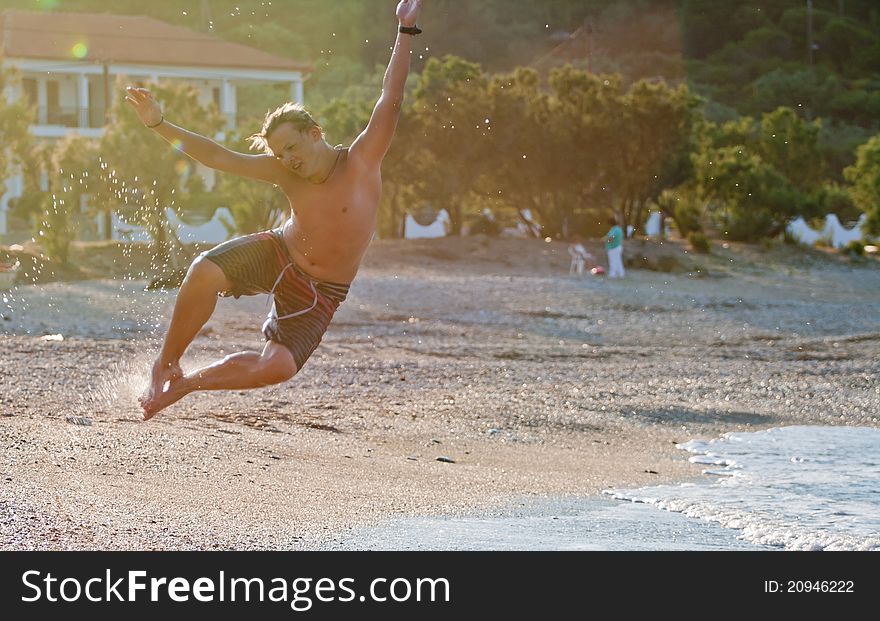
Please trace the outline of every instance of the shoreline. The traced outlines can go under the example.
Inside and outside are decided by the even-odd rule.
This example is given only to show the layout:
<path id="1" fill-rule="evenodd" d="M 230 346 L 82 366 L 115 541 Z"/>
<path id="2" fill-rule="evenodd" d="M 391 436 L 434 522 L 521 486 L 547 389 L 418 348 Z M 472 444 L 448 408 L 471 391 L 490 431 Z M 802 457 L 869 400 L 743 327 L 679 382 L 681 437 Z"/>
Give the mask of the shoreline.
<path id="1" fill-rule="evenodd" d="M 420 517 L 401 519 L 389 519 L 374 527 L 356 529 L 350 535 L 323 548 L 327 550 L 360 551 L 696 551 L 762 550 L 777 551 L 781 548 L 744 541 L 738 531 L 676 512 L 665 511 L 646 504 L 626 502 L 600 496 L 514 499 L 502 508 L 459 516 Z"/>

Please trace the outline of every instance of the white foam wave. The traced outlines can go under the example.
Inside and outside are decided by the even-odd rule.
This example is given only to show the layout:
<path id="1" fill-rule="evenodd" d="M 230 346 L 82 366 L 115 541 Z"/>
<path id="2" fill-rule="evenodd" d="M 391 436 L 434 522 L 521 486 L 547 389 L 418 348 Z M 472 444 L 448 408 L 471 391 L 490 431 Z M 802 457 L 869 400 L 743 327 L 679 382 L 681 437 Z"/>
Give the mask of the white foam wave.
<path id="1" fill-rule="evenodd" d="M 867 428 L 790 427 L 749 434 L 729 434 L 711 441 L 691 441 L 678 446 L 694 454 L 689 461 L 725 467 L 703 472 L 724 476 L 711 482 L 705 481 L 695 484 L 659 486 L 634 490 L 606 490 L 606 494 L 618 500 L 647 504 L 740 531 L 739 538 L 756 544 L 774 546 L 790 550 L 880 550 L 880 483 L 880 430 Z"/>

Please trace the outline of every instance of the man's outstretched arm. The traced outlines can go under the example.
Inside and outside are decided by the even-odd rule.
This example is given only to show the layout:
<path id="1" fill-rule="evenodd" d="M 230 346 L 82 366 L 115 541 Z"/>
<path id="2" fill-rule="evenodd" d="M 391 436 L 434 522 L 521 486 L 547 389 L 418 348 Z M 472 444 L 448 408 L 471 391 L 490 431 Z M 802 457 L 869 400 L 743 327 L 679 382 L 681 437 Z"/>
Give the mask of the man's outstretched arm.
<path id="1" fill-rule="evenodd" d="M 280 164 L 270 155 L 251 155 L 234 152 L 210 139 L 177 126 L 164 119 L 161 109 L 148 89 L 129 87 L 126 90 L 126 100 L 135 110 L 144 125 L 157 133 L 168 142 L 177 145 L 179 149 L 200 163 L 210 168 L 271 183 L 278 183 L 284 172 Z"/>
<path id="2" fill-rule="evenodd" d="M 410 34 L 398 33 L 390 61 L 383 80 L 383 91 L 374 109 L 367 127 L 352 144 L 351 151 L 353 156 L 359 157 L 372 164 L 379 165 L 390 147 L 400 114 L 404 95 L 404 89 L 410 67 L 410 60 L 412 45 Z M 418 16 L 423 0 L 401 0 L 397 8 L 397 15 L 400 27 L 415 27 Z"/>

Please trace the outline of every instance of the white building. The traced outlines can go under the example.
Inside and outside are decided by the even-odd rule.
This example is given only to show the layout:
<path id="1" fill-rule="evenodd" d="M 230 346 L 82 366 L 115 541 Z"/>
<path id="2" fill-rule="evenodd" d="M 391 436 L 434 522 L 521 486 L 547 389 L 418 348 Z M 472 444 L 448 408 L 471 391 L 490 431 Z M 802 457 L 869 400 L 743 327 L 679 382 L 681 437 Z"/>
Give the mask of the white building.
<path id="1" fill-rule="evenodd" d="M 7 10 L 0 12 L 0 50 L 4 66 L 16 67 L 21 77 L 20 87 L 5 94 L 11 102 L 23 97 L 36 106 L 37 122 L 30 130 L 38 138 L 55 141 L 72 131 L 89 138 L 101 138 L 106 111 L 120 94 L 115 87 L 118 76 L 132 82 L 182 81 L 196 87 L 204 104 L 214 102 L 227 119 L 227 128 L 235 127 L 237 111 L 236 90 L 241 85 L 289 83 L 291 101 L 303 102 L 303 77 L 309 70 L 308 65 L 147 17 L 103 14 L 36 12 Z M 24 186 L 20 175 L 5 180 L 5 191 L 0 183 L 0 236 L 7 233 L 7 211 L 10 200 L 21 195 Z M 203 169 L 209 187 L 213 186 L 213 174 Z"/>

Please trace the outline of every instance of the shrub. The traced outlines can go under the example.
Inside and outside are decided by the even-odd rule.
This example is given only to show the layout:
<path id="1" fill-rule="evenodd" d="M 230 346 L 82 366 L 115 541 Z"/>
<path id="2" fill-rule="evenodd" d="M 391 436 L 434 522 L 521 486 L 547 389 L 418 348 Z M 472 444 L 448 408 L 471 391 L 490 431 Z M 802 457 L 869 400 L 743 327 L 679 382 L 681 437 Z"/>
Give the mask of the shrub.
<path id="1" fill-rule="evenodd" d="M 693 232 L 701 233 L 702 229 L 700 220 L 701 212 L 700 206 L 696 202 L 690 201 L 683 201 L 676 204 L 674 211 L 674 221 L 680 233 L 683 237 L 688 237 Z"/>
<path id="2" fill-rule="evenodd" d="M 76 235 L 76 228 L 74 208 L 73 202 L 70 197 L 63 197 L 46 196 L 45 201 L 45 208 L 37 224 L 37 236 L 47 257 L 63 266 L 69 266 L 70 245 Z"/>
<path id="3" fill-rule="evenodd" d="M 691 247 L 695 252 L 703 254 L 708 254 L 711 252 L 711 248 L 709 240 L 703 233 L 696 231 L 692 231 L 686 236 Z"/>
<path id="4" fill-rule="evenodd" d="M 865 246 L 862 242 L 857 240 L 853 240 L 844 248 L 844 252 L 849 255 L 855 257 L 861 257 L 865 255 Z"/>

